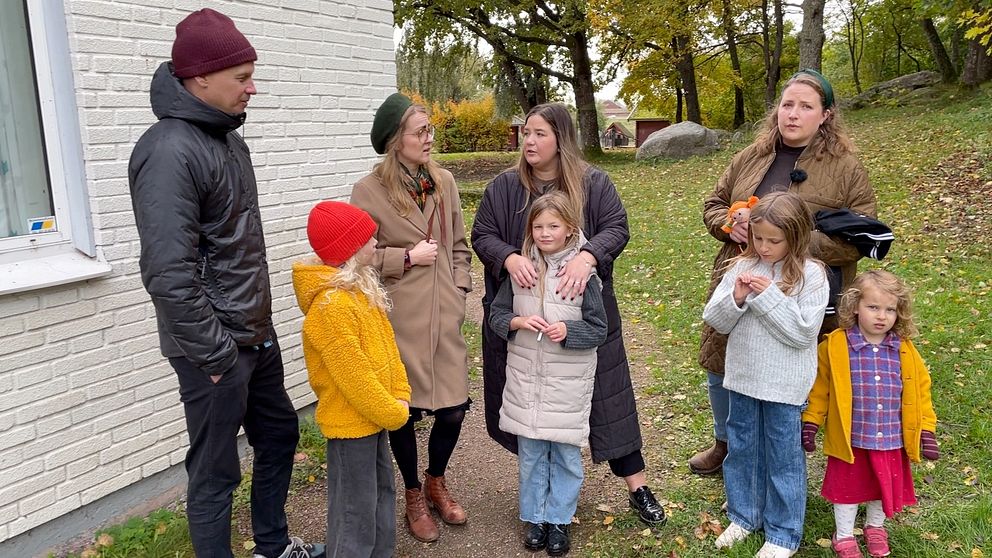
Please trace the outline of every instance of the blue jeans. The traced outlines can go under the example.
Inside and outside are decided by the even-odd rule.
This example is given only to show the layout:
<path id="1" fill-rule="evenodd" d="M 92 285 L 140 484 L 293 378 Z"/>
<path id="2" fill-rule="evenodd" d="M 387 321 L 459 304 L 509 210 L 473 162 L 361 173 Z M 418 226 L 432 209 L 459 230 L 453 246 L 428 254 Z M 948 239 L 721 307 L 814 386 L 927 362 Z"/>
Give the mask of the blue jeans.
<path id="1" fill-rule="evenodd" d="M 727 424 L 729 453 L 723 464 L 723 472 L 728 504 L 728 515 L 732 521 L 752 532 L 764 528 L 766 541 L 793 550 L 798 549 L 802 537 L 806 500 L 806 469 L 805 456 L 800 443 L 801 421 L 801 406 L 759 400 L 729 391 L 730 411 Z"/>
<path id="2" fill-rule="evenodd" d="M 520 520 L 535 523 L 570 524 L 576 510 L 579 493 L 583 478 L 583 470 L 580 448 L 574 445 L 527 438 L 518 435 L 519 493 Z"/>
<path id="3" fill-rule="evenodd" d="M 727 441 L 727 429 L 726 424 L 729 412 L 729 392 L 723 386 L 723 375 L 707 372 L 708 380 L 708 393 L 712 411 L 714 423 L 714 435 L 717 440 L 723 441 Z"/>

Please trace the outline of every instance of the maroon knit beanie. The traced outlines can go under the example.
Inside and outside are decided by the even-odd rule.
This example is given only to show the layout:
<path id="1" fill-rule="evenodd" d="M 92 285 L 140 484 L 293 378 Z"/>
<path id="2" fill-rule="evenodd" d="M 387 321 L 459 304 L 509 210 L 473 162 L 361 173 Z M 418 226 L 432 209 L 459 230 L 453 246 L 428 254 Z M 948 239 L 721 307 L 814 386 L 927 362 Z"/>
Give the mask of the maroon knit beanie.
<path id="1" fill-rule="evenodd" d="M 192 13 L 176 25 L 176 38 L 172 47 L 172 59 L 175 77 L 186 78 L 199 76 L 248 62 L 258 60 L 255 50 L 229 17 L 214 10 L 207 8 Z"/>
<path id="2" fill-rule="evenodd" d="M 368 213 L 357 207 L 347 203 L 335 201 L 324 201 L 317 204 L 310 212 L 307 227 L 307 234 L 309 242 L 314 251 L 325 263 L 336 267 L 341 265 L 357 253 L 375 233 L 377 226 Z"/>

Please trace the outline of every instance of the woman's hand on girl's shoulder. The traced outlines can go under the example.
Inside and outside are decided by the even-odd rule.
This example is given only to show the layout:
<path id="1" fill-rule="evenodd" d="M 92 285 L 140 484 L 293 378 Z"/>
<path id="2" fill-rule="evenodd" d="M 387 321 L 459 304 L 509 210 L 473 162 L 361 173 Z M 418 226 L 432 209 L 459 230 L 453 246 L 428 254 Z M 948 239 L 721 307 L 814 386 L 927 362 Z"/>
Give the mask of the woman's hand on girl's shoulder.
<path id="1" fill-rule="evenodd" d="M 514 283 L 523 288 L 530 288 L 534 286 L 537 279 L 537 273 L 532 263 L 528 258 L 516 253 L 512 253 L 505 259 L 504 266 Z"/>

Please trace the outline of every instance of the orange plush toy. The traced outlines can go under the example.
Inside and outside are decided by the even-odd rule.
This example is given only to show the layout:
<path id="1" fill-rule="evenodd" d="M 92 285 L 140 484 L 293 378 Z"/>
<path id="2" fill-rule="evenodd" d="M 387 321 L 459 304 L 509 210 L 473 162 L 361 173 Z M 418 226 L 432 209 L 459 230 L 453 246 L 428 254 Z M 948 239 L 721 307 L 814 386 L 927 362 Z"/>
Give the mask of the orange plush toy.
<path id="1" fill-rule="evenodd" d="M 760 200 L 755 196 L 750 196 L 747 201 L 734 201 L 728 210 L 727 220 L 721 228 L 725 233 L 730 233 L 735 223 L 748 222 L 751 208 Z"/>

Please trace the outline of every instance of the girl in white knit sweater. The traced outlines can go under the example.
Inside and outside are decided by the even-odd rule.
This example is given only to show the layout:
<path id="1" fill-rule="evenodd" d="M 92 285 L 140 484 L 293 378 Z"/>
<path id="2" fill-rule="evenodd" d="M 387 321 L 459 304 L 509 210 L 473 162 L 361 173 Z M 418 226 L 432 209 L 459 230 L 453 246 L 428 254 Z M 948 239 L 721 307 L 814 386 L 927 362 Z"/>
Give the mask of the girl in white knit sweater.
<path id="1" fill-rule="evenodd" d="M 806 461 L 800 444 L 801 408 L 815 379 L 817 335 L 825 312 L 829 288 L 822 264 L 808 255 L 814 221 L 801 197 L 786 191 L 765 195 L 751 211 L 747 249 L 728 263 L 727 271 L 705 307 L 703 319 L 717 331 L 728 335 L 725 386 L 730 392 L 730 412 L 728 422 L 728 454 L 722 466 L 731 525 L 716 539 L 717 548 L 728 548 L 761 528 L 765 533 L 765 541 L 755 558 L 786 558 L 796 553 L 802 537 L 806 495 Z"/>

